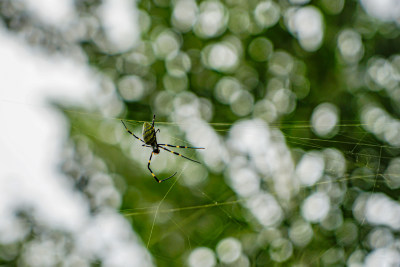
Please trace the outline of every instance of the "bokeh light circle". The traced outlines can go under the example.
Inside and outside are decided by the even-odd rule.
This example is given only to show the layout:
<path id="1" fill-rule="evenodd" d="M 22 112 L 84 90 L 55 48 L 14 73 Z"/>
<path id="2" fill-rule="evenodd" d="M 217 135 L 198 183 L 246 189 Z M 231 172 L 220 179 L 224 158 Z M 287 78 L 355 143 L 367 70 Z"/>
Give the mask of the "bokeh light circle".
<path id="1" fill-rule="evenodd" d="M 153 43 L 154 50 L 156 55 L 160 58 L 165 58 L 172 53 L 177 52 L 180 47 L 181 43 L 180 39 L 177 33 L 169 29 L 165 29 L 158 34 Z"/>
<path id="2" fill-rule="evenodd" d="M 277 23 L 280 17 L 280 9 L 279 5 L 272 1 L 265 1 L 263 2 L 259 2 L 254 11 L 254 16 L 257 23 L 261 26 L 265 28 L 267 28 L 271 27 Z"/>
<path id="3" fill-rule="evenodd" d="M 198 8 L 196 2 L 192 0 L 178 0 L 177 2 L 176 0 L 174 7 L 171 20 L 173 26 L 182 32 L 186 32 L 190 30 L 194 24 L 197 18 L 198 14 Z"/>
<path id="4" fill-rule="evenodd" d="M 302 48 L 307 51 L 314 51 L 318 49 L 321 45 L 323 40 L 324 32 L 324 27 L 323 16 L 321 12 L 316 7 L 312 6 L 305 6 L 307 7 L 295 8 L 289 9 L 286 13 L 286 21 L 289 29 L 293 35 L 297 37 Z"/>
<path id="5" fill-rule="evenodd" d="M 214 252 L 210 249 L 205 247 L 198 247 L 191 252 L 188 258 L 188 265 L 191 267 L 211 267 L 216 265 L 216 260 Z"/>
<path id="6" fill-rule="evenodd" d="M 228 264 L 232 263 L 237 260 L 240 256 L 242 252 L 242 246 L 240 242 L 240 241 L 235 238 L 231 237 L 222 240 L 217 244 L 216 251 L 217 255 L 221 262 Z"/>
<path id="7" fill-rule="evenodd" d="M 135 101 L 139 100 L 144 96 L 145 90 L 145 86 L 140 76 L 130 75 L 132 76 L 128 76 L 121 78 L 118 84 L 118 89 L 120 94 L 124 99 L 125 100 L 129 102 L 131 101 Z"/>
<path id="8" fill-rule="evenodd" d="M 351 63 L 355 63 L 359 61 L 362 57 L 364 52 L 364 50 L 360 34 L 357 32 L 351 29 L 345 29 L 339 33 L 338 40 L 337 39 L 338 44 L 338 48 L 342 58 L 345 62 Z"/>
<path id="9" fill-rule="evenodd" d="M 318 135 L 322 137 L 331 137 L 335 135 L 338 131 L 339 116 L 339 112 L 338 108 L 334 105 L 330 103 L 322 103 L 315 108 L 312 114 L 311 121 L 313 131 Z"/>
<path id="10" fill-rule="evenodd" d="M 220 43 L 213 44 L 205 47 L 202 52 L 202 60 L 204 65 L 212 69 L 223 72 L 232 72 L 237 67 L 239 60 L 239 55 L 237 50 L 235 46 L 229 42 L 222 42 Z"/>
<path id="11" fill-rule="evenodd" d="M 167 58 L 165 62 L 166 68 L 169 74 L 175 76 L 184 76 L 190 70 L 191 66 L 191 62 L 190 58 L 186 53 L 180 52 L 175 54 L 170 54 Z"/>
<path id="12" fill-rule="evenodd" d="M 287 260 L 292 256 L 293 252 L 293 246 L 292 244 L 289 240 L 282 238 L 274 240 L 273 240 L 270 245 L 269 252 L 272 260 L 276 261 L 277 262 L 283 262 Z"/>
<path id="13" fill-rule="evenodd" d="M 292 56 L 288 53 L 284 51 L 278 51 L 274 53 L 273 53 L 269 62 L 269 71 L 274 74 L 280 76 L 285 76 L 289 75 L 292 71 L 294 66 L 294 61 Z"/>
<path id="14" fill-rule="evenodd" d="M 231 108 L 234 113 L 239 116 L 245 116 L 252 112 L 253 108 L 254 101 L 254 97 L 249 92 L 244 90 L 240 90 L 235 93 L 232 97 Z"/>
<path id="15" fill-rule="evenodd" d="M 263 62 L 263 61 L 267 61 L 271 55 L 273 51 L 273 43 L 268 39 L 264 37 L 258 37 L 254 39 L 253 39 L 249 45 L 248 50 L 249 55 L 250 55 L 253 60 Z"/>
<path id="16" fill-rule="evenodd" d="M 323 220 L 328 214 L 330 207 L 330 200 L 328 196 L 324 193 L 320 192 L 316 192 L 308 196 L 304 201 L 301 207 L 301 213 L 304 219 L 305 219 L 310 222 L 319 222 Z"/>
<path id="17" fill-rule="evenodd" d="M 194 26 L 194 31 L 196 35 L 202 38 L 209 38 L 217 36 L 221 34 L 225 31 L 227 26 L 228 18 L 229 13 L 227 11 L 225 7 L 221 2 L 213 0 L 209 0 L 201 2 L 200 7 L 200 11 L 196 22 Z"/>
<path id="18" fill-rule="evenodd" d="M 292 241 L 295 246 L 302 247 L 306 246 L 312 239 L 313 237 L 313 230 L 310 224 L 306 222 L 303 220 L 295 220 L 297 221 L 293 222 L 289 230 L 289 236 L 291 241 Z"/>
<path id="19" fill-rule="evenodd" d="M 323 174 L 324 168 L 324 161 L 321 155 L 317 151 L 313 151 L 303 155 L 296 167 L 296 175 L 302 185 L 310 186 L 314 184 L 320 179 Z"/>
<path id="20" fill-rule="evenodd" d="M 241 90 L 242 86 L 239 81 L 235 78 L 227 76 L 223 76 L 217 83 L 215 87 L 214 93 L 217 100 L 224 104 L 230 104 L 234 99 L 233 97 L 236 93 L 237 92 Z"/>

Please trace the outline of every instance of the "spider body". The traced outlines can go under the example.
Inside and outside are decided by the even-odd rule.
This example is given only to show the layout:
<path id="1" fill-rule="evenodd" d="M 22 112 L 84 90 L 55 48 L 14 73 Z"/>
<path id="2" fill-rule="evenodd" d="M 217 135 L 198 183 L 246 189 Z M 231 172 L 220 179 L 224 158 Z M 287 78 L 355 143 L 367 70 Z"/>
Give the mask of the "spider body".
<path id="1" fill-rule="evenodd" d="M 143 131 L 142 133 L 145 144 L 153 146 L 154 145 L 156 145 L 156 136 L 154 128 L 150 123 L 146 122 L 143 125 Z"/>
<path id="2" fill-rule="evenodd" d="M 157 178 L 153 172 L 150 167 L 151 161 L 153 154 L 160 154 L 160 148 L 176 155 L 182 157 L 186 159 L 201 164 L 197 161 L 184 156 L 179 153 L 169 150 L 164 146 L 171 147 L 181 148 L 198 149 L 203 149 L 205 148 L 197 147 L 179 146 L 167 144 L 158 144 L 156 134 L 160 131 L 159 129 L 155 130 L 154 124 L 155 116 L 154 114 L 152 124 L 145 122 L 143 125 L 143 129 L 142 133 L 143 139 L 139 138 L 128 129 L 122 120 L 121 121 L 125 128 L 128 132 L 130 134 L 140 141 L 144 143 L 142 146 L 152 148 L 152 152 L 149 159 L 148 164 L 148 168 L 152 175 L 158 183 L 160 183 L 171 178 L 176 175 L 176 172 L 172 175 L 167 178 L 161 180 Z"/>
<path id="3" fill-rule="evenodd" d="M 160 151 L 157 145 L 156 132 L 154 128 L 150 123 L 146 122 L 143 125 L 143 129 L 142 134 L 144 141 L 145 144 L 151 146 L 154 154 L 159 154 Z"/>

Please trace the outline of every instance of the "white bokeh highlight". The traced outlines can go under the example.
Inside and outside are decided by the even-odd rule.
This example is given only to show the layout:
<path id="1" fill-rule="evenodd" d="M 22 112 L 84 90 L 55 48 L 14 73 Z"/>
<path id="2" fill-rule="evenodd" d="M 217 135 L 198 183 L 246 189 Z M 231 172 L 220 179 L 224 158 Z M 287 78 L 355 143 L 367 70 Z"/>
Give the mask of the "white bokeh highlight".
<path id="1" fill-rule="evenodd" d="M 103 107 L 107 107 L 105 99 L 112 100 L 109 96 L 105 97 L 98 93 L 102 79 L 99 75 L 86 66 L 86 62 L 77 62 L 59 55 L 50 56 L 27 47 L 18 37 L 7 32 L 0 26 L 0 43 L 2 44 L 0 70 L 2 77 L 0 84 L 4 90 L 0 90 L 0 123 L 7 126 L 2 131 L 0 138 L 0 159 L 3 166 L 0 170 L 0 241 L 6 244 L 21 242 L 27 233 L 27 228 L 16 218 L 16 212 L 21 211 L 29 212 L 35 222 L 48 230 L 71 239 L 70 245 L 81 249 L 70 250 L 66 262 L 88 264 L 95 258 L 102 260 L 104 266 L 152 266 L 150 255 L 140 242 L 123 216 L 114 211 L 100 212 L 94 216 L 90 210 L 88 201 L 76 192 L 72 183 L 59 170 L 62 147 L 66 143 L 67 121 L 47 103 L 48 99 L 61 102 L 65 105 L 69 103 L 84 106 L 89 110 L 94 108 L 99 103 L 92 100 L 97 99 Z M 59 242 L 50 236 L 46 239 L 36 238 L 26 244 L 26 250 L 21 251 L 21 260 L 32 266 L 55 266 L 58 262 L 57 254 L 67 247 L 62 244 L 52 245 Z M 48 11 L 42 1 L 42 8 Z"/>
<path id="2" fill-rule="evenodd" d="M 317 106 L 313 111 L 311 119 L 312 129 L 316 134 L 322 137 L 332 137 L 336 134 L 338 130 L 337 126 L 339 122 L 339 112 L 338 108 L 334 105 L 330 103 L 322 103 Z"/>
<path id="3" fill-rule="evenodd" d="M 399 19 L 400 15 L 400 5 L 399 1 L 395 0 L 383 0 L 379 1 L 371 0 L 360 0 L 360 2 L 366 11 L 372 16 L 376 18 L 380 19 L 384 21 L 396 21 Z"/>
<path id="4" fill-rule="evenodd" d="M 216 252 L 220 261 L 226 264 L 230 264 L 238 260 L 241 255 L 242 251 L 242 246 L 240 242 L 240 241 L 235 238 L 231 237 L 222 240 L 218 243 L 216 248 Z"/>
<path id="5" fill-rule="evenodd" d="M 211 249 L 204 247 L 198 247 L 191 252 L 188 258 L 188 263 L 189 267 L 211 267 L 216 265 L 216 259 L 215 254 Z"/>
<path id="6" fill-rule="evenodd" d="M 369 221 L 372 225 L 384 225 L 390 227 L 394 230 L 400 230 L 400 205 L 398 202 L 391 199 L 387 196 L 381 193 L 377 193 L 371 195 L 368 199 L 365 206 L 365 219 Z"/>
<path id="7" fill-rule="evenodd" d="M 100 6 L 98 12 L 102 22 L 108 40 L 112 46 L 112 52 L 124 52 L 133 47 L 138 41 L 139 37 L 138 18 L 138 14 L 134 5 L 134 2 L 130 0 L 105 0 Z"/>
<path id="8" fill-rule="evenodd" d="M 318 153 L 314 151 L 315 152 L 310 152 L 303 155 L 296 167 L 296 174 L 302 185 L 309 186 L 313 185 L 322 177 L 324 169 L 324 161 L 321 155 Z"/>
<path id="9" fill-rule="evenodd" d="M 330 199 L 325 193 L 319 192 L 312 194 L 305 199 L 301 207 L 301 213 L 304 219 L 310 222 L 314 223 L 321 222 L 328 214 L 330 207 Z"/>
<path id="10" fill-rule="evenodd" d="M 76 15 L 74 12 L 74 1 L 72 0 L 55 1 L 51 0 L 21 0 L 20 2 L 26 4 L 27 9 L 33 13 L 37 18 L 45 23 L 51 24 L 53 26 L 60 27 L 62 28 L 69 24 L 72 20 L 73 22 Z"/>
<path id="11" fill-rule="evenodd" d="M 287 11 L 286 15 L 286 19 L 288 27 L 291 33 L 298 39 L 301 46 L 304 50 L 309 51 L 314 51 L 318 49 L 321 45 L 323 40 L 324 32 L 324 23 L 322 13 L 316 7 L 312 6 L 305 6 L 307 7 L 296 8 L 292 8 Z"/>

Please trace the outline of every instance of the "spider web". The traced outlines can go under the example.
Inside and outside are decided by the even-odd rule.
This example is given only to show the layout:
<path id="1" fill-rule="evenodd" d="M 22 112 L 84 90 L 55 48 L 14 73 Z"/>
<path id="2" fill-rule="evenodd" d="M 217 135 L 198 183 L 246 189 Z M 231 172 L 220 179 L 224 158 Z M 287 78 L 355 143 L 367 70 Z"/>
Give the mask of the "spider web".
<path id="1" fill-rule="evenodd" d="M 337 135 L 342 139 L 326 139 L 303 136 L 302 131 L 308 131 L 309 126 L 300 122 L 290 122 L 297 126 L 284 125 L 268 126 L 273 130 L 279 128 L 291 154 L 294 158 L 295 166 L 311 151 L 321 152 L 332 148 L 338 147 L 346 163 L 346 169 L 340 176 L 321 179 L 310 185 L 302 184 L 298 187 L 299 191 L 291 198 L 299 200 L 299 205 L 293 205 L 297 210 L 293 219 L 286 217 L 279 222 L 266 227 L 248 206 L 252 196 L 244 197 L 237 193 L 226 177 L 229 173 L 222 176 L 226 180 L 218 182 L 228 184 L 218 197 L 206 184 L 212 183 L 212 179 L 222 179 L 218 174 L 194 186 L 189 186 L 183 182 L 190 174 L 188 168 L 192 163 L 178 157 L 173 157 L 167 153 L 161 153 L 154 162 L 154 172 L 158 175 L 156 170 L 163 174 L 169 173 L 170 167 L 162 167 L 162 162 L 172 157 L 176 164 L 171 164 L 178 172 L 177 176 L 162 185 L 163 190 L 159 190 L 161 186 L 154 183 L 145 183 L 158 193 L 153 195 L 151 202 L 123 208 L 121 212 L 131 222 L 139 221 L 147 222 L 147 230 L 140 234 L 146 246 L 161 265 L 172 260 L 179 265 L 185 263 L 197 248 L 210 248 L 217 257 L 221 257 L 218 247 L 223 241 L 230 237 L 240 240 L 244 246 L 249 246 L 248 239 L 252 239 L 265 246 L 271 242 L 270 238 L 278 233 L 279 240 L 292 240 L 289 227 L 285 228 L 282 224 L 294 224 L 300 221 L 306 225 L 334 233 L 338 239 L 334 242 L 329 242 L 311 254 L 308 248 L 312 241 L 302 245 L 292 242 L 291 257 L 311 264 L 331 262 L 336 258 L 344 260 L 343 253 L 347 251 L 349 245 L 342 234 L 355 225 L 361 233 L 351 242 L 371 238 L 383 228 L 373 227 L 371 231 L 365 230 L 380 224 L 390 228 L 392 224 L 383 222 L 374 222 L 374 217 L 369 217 L 366 208 L 369 198 L 376 196 L 381 197 L 392 181 L 386 177 L 397 177 L 397 173 L 383 172 L 397 153 L 398 148 L 380 144 L 362 129 L 363 125 L 358 123 L 345 123 L 338 126 L 342 129 Z M 301 217 L 307 217 L 304 213 L 306 200 L 316 192 L 327 190 L 327 194 L 333 193 L 326 188 L 341 189 L 343 199 L 352 199 L 354 203 L 333 203 L 324 219 L 309 222 Z M 180 145 L 188 143 L 183 140 L 175 137 L 175 132 L 167 129 L 177 127 L 177 123 L 164 123 L 156 122 L 156 127 L 160 126 L 159 142 Z M 208 216 L 224 223 L 217 223 L 218 230 L 212 238 L 207 231 L 204 237 L 190 227 Z M 262 189 L 281 206 L 289 205 L 274 188 L 274 183 L 270 178 L 262 183 Z M 179 256 L 171 257 L 166 256 L 165 240 L 171 241 L 178 236 L 184 237 L 185 241 L 176 242 L 181 245 Z M 265 255 L 278 259 L 285 256 L 283 246 L 271 248 L 271 244 Z M 231 131 L 234 125 L 229 123 L 210 124 L 216 132 L 225 134 Z M 137 144 L 134 150 L 141 149 L 146 152 L 142 155 L 136 154 L 138 162 L 146 163 L 149 151 Z M 139 121 L 127 121 L 132 132 L 138 133 L 143 122 Z M 181 153 L 195 159 L 196 152 L 183 149 Z M 377 241 L 371 241 L 363 247 L 367 250 L 373 249 Z M 109 118 L 109 124 L 118 127 L 119 119 Z M 359 249 L 351 249 L 353 254 L 361 253 Z M 313 234 L 313 238 L 321 237 L 318 231 Z M 393 189 L 387 193 L 388 197 L 397 191 Z M 329 226 L 329 222 L 341 224 L 337 226 Z M 362 190 L 355 197 L 351 196 L 358 190 Z M 130 143 L 138 141 L 129 136 Z M 141 171 L 147 175 L 145 165 Z M 359 262 L 364 260 L 365 250 Z M 195 194 L 195 198 L 184 198 Z M 338 201 L 330 195 L 331 201 Z M 356 133 L 350 136 L 347 132 Z M 339 214 L 341 219 L 334 218 Z M 201 144 L 190 144 L 196 146 L 201 146 Z M 121 133 L 127 133 L 121 128 Z M 262 252 L 261 258 L 266 257 Z M 123 142 L 121 148 L 127 144 Z M 391 201 L 387 197 L 384 201 Z M 349 212 L 355 214 L 349 216 Z M 262 236 L 257 238 L 253 235 Z"/>

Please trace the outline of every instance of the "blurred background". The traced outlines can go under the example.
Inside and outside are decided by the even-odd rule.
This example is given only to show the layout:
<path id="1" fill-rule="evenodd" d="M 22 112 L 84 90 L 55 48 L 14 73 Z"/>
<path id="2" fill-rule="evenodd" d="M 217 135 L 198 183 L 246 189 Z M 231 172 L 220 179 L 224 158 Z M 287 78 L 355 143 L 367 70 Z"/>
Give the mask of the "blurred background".
<path id="1" fill-rule="evenodd" d="M 141 1 L 121 0 L 1 0 L 0 8 L 0 266 L 7 266 L 295 266 L 400 266 L 400 83 L 400 2 L 396 0 L 375 1 L 371 0 L 224 0 L 145 0 Z M 156 184 L 146 166 L 152 151 L 126 132 L 120 120 L 124 120 L 130 131 L 141 137 L 143 123 L 151 121 L 155 113 L 158 143 L 204 147 L 206 150 L 172 149 L 203 164 L 197 164 L 164 151 L 152 159 L 152 169 L 160 179 L 177 172 L 175 177 L 161 184 Z"/>

